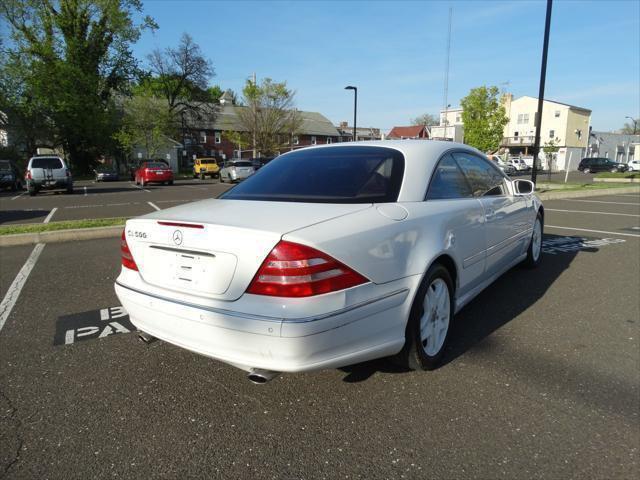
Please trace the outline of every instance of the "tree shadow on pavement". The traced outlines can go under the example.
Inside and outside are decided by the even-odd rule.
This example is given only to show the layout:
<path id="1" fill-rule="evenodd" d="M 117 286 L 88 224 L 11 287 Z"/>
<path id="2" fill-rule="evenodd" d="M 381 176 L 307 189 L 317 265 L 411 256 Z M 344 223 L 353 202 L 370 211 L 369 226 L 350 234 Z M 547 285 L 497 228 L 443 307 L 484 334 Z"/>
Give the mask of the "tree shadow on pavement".
<path id="1" fill-rule="evenodd" d="M 0 224 L 4 224 L 10 222 L 22 222 L 37 218 L 44 218 L 50 213 L 50 209 L 35 209 L 31 210 L 0 210 Z"/>
<path id="2" fill-rule="evenodd" d="M 530 270 L 517 266 L 508 271 L 488 287 L 458 313 L 451 328 L 449 343 L 442 362 L 441 368 L 461 356 L 537 302 L 552 286 L 558 277 L 568 268 L 579 251 L 588 252 L 597 252 L 598 248 L 581 245 L 582 237 L 572 237 L 544 234 L 544 245 L 558 245 L 553 254 L 544 254 L 541 264 L 537 268 Z M 349 374 L 342 381 L 349 382 L 357 382 L 366 380 L 376 372 L 393 373 L 403 373 L 410 370 L 395 365 L 390 359 L 380 359 L 346 367 L 339 369 Z M 570 247 L 562 247 L 563 243 Z"/>

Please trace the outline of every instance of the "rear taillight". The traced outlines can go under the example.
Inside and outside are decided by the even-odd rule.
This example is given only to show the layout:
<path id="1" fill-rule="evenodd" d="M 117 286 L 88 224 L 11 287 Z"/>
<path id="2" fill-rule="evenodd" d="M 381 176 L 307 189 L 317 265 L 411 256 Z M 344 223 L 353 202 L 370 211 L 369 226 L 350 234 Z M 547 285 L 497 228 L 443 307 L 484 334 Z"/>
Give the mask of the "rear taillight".
<path id="1" fill-rule="evenodd" d="M 124 229 L 121 236 L 121 260 L 122 266 L 132 270 L 138 271 L 138 268 L 129 248 L 126 239 Z"/>
<path id="2" fill-rule="evenodd" d="M 281 297 L 305 297 L 328 293 L 348 288 L 368 282 L 369 280 L 335 259 L 317 250 L 307 246 L 281 240 L 272 250 L 264 261 L 247 289 L 247 293 Z"/>
<path id="3" fill-rule="evenodd" d="M 68 169 L 66 169 L 66 177 L 70 177 L 71 173 L 70 175 L 70 170 Z"/>
<path id="4" fill-rule="evenodd" d="M 27 170 L 26 174 L 25 175 L 26 179 L 31 180 L 32 178 L 32 174 L 30 170 Z"/>

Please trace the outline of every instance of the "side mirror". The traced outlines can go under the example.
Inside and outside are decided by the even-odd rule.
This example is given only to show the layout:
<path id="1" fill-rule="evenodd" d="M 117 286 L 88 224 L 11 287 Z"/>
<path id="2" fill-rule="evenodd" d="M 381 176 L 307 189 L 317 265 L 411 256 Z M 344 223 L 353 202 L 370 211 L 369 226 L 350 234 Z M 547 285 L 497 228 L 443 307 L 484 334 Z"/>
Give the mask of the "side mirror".
<path id="1" fill-rule="evenodd" d="M 515 196 L 520 196 L 529 195 L 533 193 L 535 189 L 535 184 L 531 181 L 522 179 L 518 179 L 512 181 Z"/>

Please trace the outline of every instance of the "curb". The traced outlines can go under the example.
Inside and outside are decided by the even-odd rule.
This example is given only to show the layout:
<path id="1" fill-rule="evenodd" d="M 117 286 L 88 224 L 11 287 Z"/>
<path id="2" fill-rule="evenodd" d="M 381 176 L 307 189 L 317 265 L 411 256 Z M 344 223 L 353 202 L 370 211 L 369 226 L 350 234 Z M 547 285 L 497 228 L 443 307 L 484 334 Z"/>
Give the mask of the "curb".
<path id="1" fill-rule="evenodd" d="M 54 243 L 74 241 L 117 237 L 121 234 L 124 224 L 119 226 L 99 227 L 63 230 L 46 232 L 5 235 L 0 235 L 0 247 L 24 245 L 42 243 Z M 623 187 L 604 189 L 589 191 L 553 191 L 536 194 L 541 201 L 567 198 L 588 197 L 608 195 L 618 193 L 640 193 L 640 186 Z"/>
<path id="2" fill-rule="evenodd" d="M 541 193 L 535 193 L 541 201 L 567 198 L 586 197 L 590 197 L 624 193 L 640 193 L 640 186 L 635 186 L 633 187 L 620 187 L 616 188 L 600 189 L 589 191 L 553 191 Z"/>
<path id="3" fill-rule="evenodd" d="M 0 235 L 0 247 L 23 245 L 42 243 L 54 243 L 83 240 L 117 237 L 121 235 L 124 225 L 117 225 L 119 226 L 100 227 L 61 230 L 55 231 L 22 234 Z"/>

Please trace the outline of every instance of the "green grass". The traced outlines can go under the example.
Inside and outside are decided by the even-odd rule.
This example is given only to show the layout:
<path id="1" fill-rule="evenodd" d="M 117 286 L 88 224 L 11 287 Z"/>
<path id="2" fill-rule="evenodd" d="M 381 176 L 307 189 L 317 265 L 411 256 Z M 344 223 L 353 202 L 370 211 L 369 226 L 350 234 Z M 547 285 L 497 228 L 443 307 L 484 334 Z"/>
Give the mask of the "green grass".
<path id="1" fill-rule="evenodd" d="M 612 188 L 626 188 L 630 186 L 630 184 L 619 183 L 615 184 L 609 183 L 573 183 L 553 182 L 539 182 L 536 186 L 536 192 L 565 191 L 574 191 L 583 190 L 585 191 Z M 545 186 L 549 184 L 549 187 Z"/>
<path id="2" fill-rule="evenodd" d="M 639 178 L 640 180 L 640 173 L 632 172 L 610 173 L 612 172 L 603 172 L 595 175 L 594 178 L 630 178 Z"/>
<path id="3" fill-rule="evenodd" d="M 114 226 L 123 225 L 127 219 L 126 217 L 118 217 L 114 218 L 109 218 L 78 220 L 53 222 L 45 224 L 17 224 L 4 226 L 0 226 L 0 235 L 20 234 L 29 233 L 39 233 L 43 232 L 63 230 Z"/>

